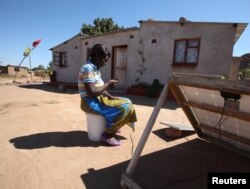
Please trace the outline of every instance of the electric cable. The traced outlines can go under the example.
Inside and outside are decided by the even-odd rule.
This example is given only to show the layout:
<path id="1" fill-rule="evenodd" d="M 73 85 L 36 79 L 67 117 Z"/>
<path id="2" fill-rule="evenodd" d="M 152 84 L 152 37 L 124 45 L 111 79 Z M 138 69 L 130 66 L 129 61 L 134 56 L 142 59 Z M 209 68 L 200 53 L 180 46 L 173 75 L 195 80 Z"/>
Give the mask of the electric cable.
<path id="1" fill-rule="evenodd" d="M 219 120 L 215 126 L 216 129 L 218 126 L 219 131 L 218 136 L 219 134 L 218 138 L 219 140 L 219 144 L 217 147 L 214 143 L 214 146 L 213 144 L 214 150 L 216 153 L 216 160 L 213 166 L 210 170 L 212 171 L 217 167 L 219 160 L 220 155 L 221 139 L 221 126 L 228 117 L 226 117 L 223 119 L 225 113 L 225 109 L 227 100 L 227 98 L 224 98 L 224 102 L 222 111 L 221 116 Z"/>
<path id="2" fill-rule="evenodd" d="M 192 176 L 192 177 L 185 178 L 173 181 L 166 184 L 160 187 L 159 189 L 163 189 L 175 184 L 183 182 L 185 182 L 197 179 L 201 177 L 205 174 L 205 172 L 201 172 L 200 174 Z M 226 119 L 227 121 L 228 117 L 226 117 L 223 119 L 225 112 L 226 105 L 227 99 L 228 98 L 224 98 L 224 102 L 222 110 L 221 116 L 219 120 L 215 126 L 215 129 L 218 125 L 219 127 L 219 146 L 222 146 L 220 145 L 221 139 L 221 126 L 225 121 Z M 217 167 L 219 156 L 219 152 L 217 149 L 217 155 L 216 162 L 212 169 L 212 170 L 216 167 Z"/>
<path id="3" fill-rule="evenodd" d="M 131 158 L 132 158 L 134 150 L 134 143 L 132 137 L 132 131 L 130 134 L 130 139 L 132 144 L 131 149 Z"/>

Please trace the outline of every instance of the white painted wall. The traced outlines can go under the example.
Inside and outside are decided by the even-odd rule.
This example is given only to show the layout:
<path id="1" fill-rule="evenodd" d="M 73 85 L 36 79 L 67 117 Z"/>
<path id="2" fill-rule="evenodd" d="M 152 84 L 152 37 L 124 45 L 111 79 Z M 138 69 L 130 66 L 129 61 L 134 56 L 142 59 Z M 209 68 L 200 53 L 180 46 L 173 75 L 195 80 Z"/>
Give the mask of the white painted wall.
<path id="1" fill-rule="evenodd" d="M 127 61 L 127 87 L 135 83 L 137 76 L 136 70 L 141 61 L 141 58 L 138 53 L 138 50 L 141 49 L 140 39 L 143 39 L 145 63 L 146 70 L 141 79 L 141 81 L 152 83 L 153 79 L 159 79 L 162 83 L 166 83 L 172 72 L 178 72 L 202 74 L 229 75 L 230 67 L 232 60 L 232 54 L 236 29 L 233 24 L 227 23 L 216 23 L 188 22 L 181 26 L 179 22 L 168 22 L 146 21 L 142 21 L 139 30 L 130 30 L 81 39 L 80 36 L 73 38 L 66 43 L 53 48 L 53 51 L 68 51 L 68 67 L 66 68 L 54 67 L 57 73 L 57 80 L 62 82 L 77 83 L 78 72 L 80 68 L 86 61 L 87 53 L 87 49 L 92 47 L 95 43 L 101 43 L 107 46 L 112 51 L 113 46 L 127 45 L 127 52 L 128 56 Z M 184 38 L 200 38 L 200 49 L 198 65 L 193 67 L 180 67 L 172 66 L 174 49 L 174 39 L 183 39 Z M 111 77 L 111 58 L 106 66 L 101 70 L 104 81 L 108 81 Z M 151 43 L 151 39 L 156 39 L 158 43 Z M 130 38 L 130 35 L 134 35 L 134 38 Z M 78 49 L 74 48 L 78 45 Z"/>

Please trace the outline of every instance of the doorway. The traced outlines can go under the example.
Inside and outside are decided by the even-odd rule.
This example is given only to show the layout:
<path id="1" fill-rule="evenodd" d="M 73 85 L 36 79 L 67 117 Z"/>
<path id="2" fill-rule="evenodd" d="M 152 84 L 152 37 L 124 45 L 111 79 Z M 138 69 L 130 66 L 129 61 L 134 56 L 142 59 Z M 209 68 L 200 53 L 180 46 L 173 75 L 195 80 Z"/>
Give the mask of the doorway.
<path id="1" fill-rule="evenodd" d="M 113 59 L 112 64 L 112 78 L 114 79 L 118 79 L 118 83 L 115 86 L 116 89 L 126 89 L 127 71 L 127 45 L 122 45 L 124 46 L 116 46 L 112 48 Z"/>

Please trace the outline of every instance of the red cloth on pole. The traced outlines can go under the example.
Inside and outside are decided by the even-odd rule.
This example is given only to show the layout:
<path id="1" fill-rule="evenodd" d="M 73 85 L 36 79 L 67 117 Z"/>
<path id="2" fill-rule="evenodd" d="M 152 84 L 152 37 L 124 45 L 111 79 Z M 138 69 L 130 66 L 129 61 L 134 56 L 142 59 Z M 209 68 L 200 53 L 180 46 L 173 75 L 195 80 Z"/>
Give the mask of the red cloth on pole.
<path id="1" fill-rule="evenodd" d="M 33 47 L 36 47 L 41 41 L 41 39 L 37 39 L 39 40 L 34 41 L 32 44 Z"/>

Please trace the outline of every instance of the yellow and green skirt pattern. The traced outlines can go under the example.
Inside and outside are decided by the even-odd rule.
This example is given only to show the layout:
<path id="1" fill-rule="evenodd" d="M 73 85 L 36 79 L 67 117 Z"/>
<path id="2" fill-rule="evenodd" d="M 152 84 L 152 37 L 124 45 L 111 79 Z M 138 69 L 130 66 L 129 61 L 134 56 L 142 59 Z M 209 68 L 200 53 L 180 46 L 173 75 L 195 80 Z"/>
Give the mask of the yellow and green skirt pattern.
<path id="1" fill-rule="evenodd" d="M 134 131 L 134 125 L 133 123 L 137 121 L 135 110 L 132 104 L 131 100 L 127 99 L 129 98 L 120 97 L 119 98 L 110 100 L 105 96 L 101 95 L 95 98 L 91 97 L 83 97 L 81 100 L 81 108 L 84 112 L 97 114 L 101 115 L 105 118 L 106 122 L 106 132 L 111 133 L 113 133 L 126 124 L 129 125 Z"/>

